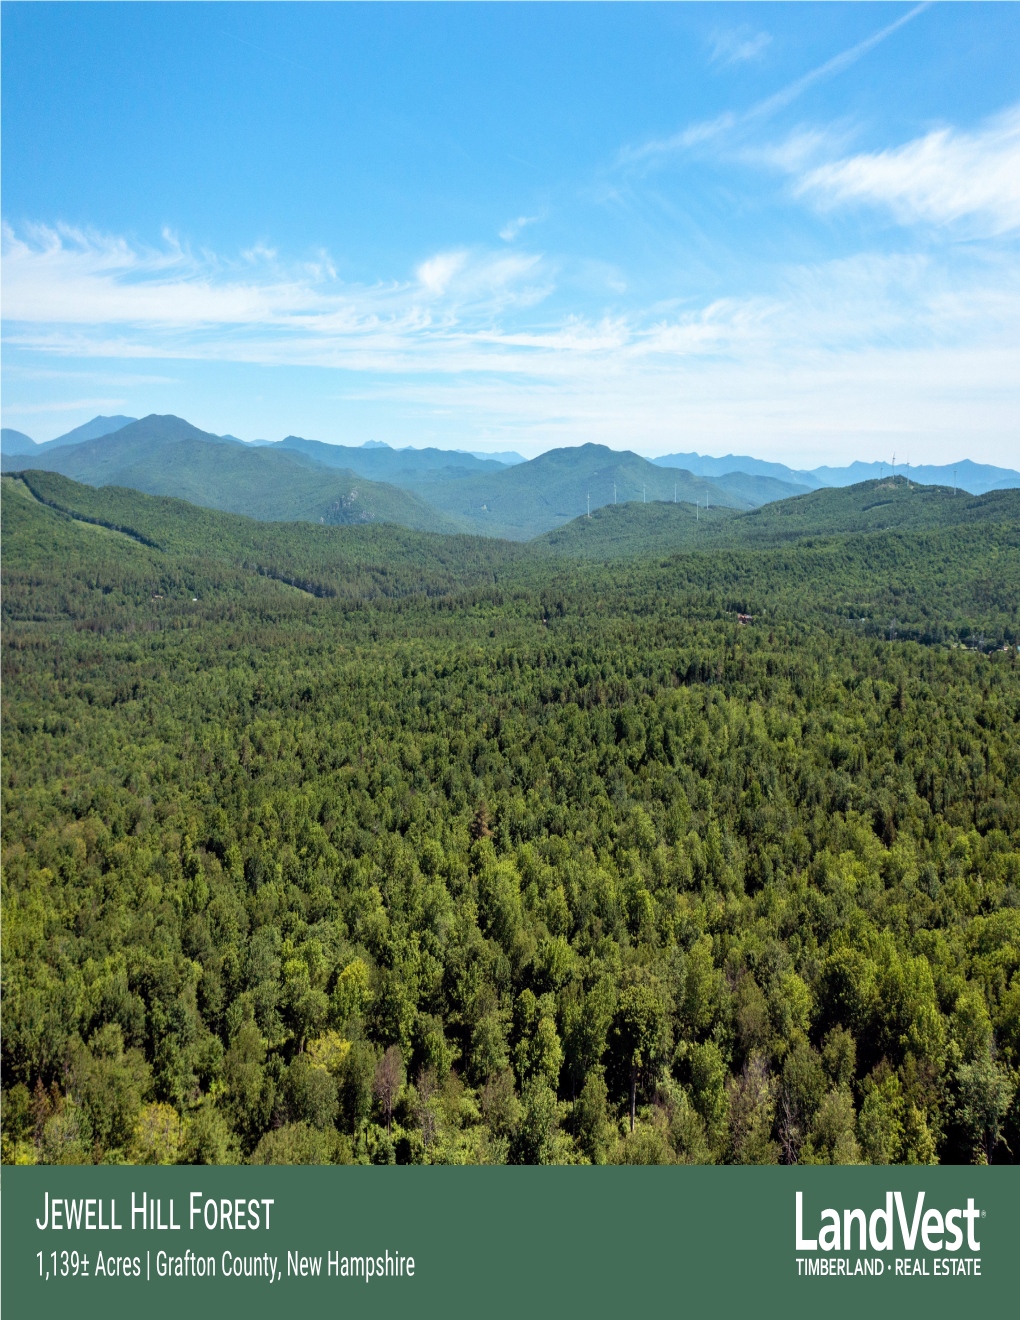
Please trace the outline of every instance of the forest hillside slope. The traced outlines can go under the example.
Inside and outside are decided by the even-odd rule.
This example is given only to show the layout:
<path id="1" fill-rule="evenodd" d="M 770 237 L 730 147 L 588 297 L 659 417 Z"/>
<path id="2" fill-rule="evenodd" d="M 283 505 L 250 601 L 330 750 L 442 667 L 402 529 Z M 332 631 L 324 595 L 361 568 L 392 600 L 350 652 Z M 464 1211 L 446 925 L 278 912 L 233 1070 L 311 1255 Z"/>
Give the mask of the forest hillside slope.
<path id="1" fill-rule="evenodd" d="M 196 504 L 270 521 L 302 520 L 330 524 L 392 522 L 415 528 L 453 532 L 458 524 L 408 491 L 323 466 L 297 451 L 284 451 L 263 447 L 249 448 L 236 441 L 204 433 L 179 418 L 151 416 L 96 439 L 33 454 L 27 459 L 16 456 L 3 458 L 4 473 L 30 468 L 52 471 L 93 486 L 118 485 L 151 494 L 175 496 Z"/>
<path id="2" fill-rule="evenodd" d="M 824 535 L 593 562 L 477 538 L 440 538 L 388 528 L 269 527 L 306 577 L 330 572 L 336 593 L 314 595 L 261 571 L 262 523 L 47 477 L 64 510 L 33 495 L 29 478 L 3 480 L 2 643 L 2 1160 L 25 1163 L 1010 1163 L 1020 1145 L 1020 522 L 1009 520 Z"/>

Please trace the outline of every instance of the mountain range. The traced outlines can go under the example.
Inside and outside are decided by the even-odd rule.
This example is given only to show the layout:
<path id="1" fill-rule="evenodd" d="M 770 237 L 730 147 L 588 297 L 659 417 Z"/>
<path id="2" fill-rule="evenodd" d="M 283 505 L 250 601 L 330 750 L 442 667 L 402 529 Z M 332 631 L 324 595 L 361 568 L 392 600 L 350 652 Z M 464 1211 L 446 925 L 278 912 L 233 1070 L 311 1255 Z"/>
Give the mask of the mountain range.
<path id="1" fill-rule="evenodd" d="M 845 467 L 819 467 L 812 470 L 794 470 L 785 465 L 744 456 L 729 455 L 719 458 L 693 453 L 660 456 L 652 460 L 658 466 L 683 469 L 695 474 L 713 478 L 735 472 L 773 478 L 799 486 L 801 491 L 829 487 L 847 486 L 896 474 L 890 462 L 855 462 Z M 976 463 L 966 458 L 954 464 L 913 466 L 901 464 L 895 470 L 912 482 L 924 485 L 955 486 L 972 494 L 979 494 L 992 490 L 1020 487 L 1020 471 Z"/>
<path id="2" fill-rule="evenodd" d="M 99 438 L 116 431 L 138 419 L 124 416 L 97 416 L 90 421 L 50 441 L 37 442 L 23 432 L 7 428 L 0 431 L 0 451 L 7 454 L 32 454 Z"/>
<path id="3" fill-rule="evenodd" d="M 638 455 L 590 445 L 550 451 L 531 461 L 509 466 L 449 451 L 338 447 L 291 436 L 281 443 L 253 446 L 202 431 L 179 417 L 152 415 L 91 440 L 0 457 L 3 472 L 31 469 L 54 471 L 90 486 L 121 486 L 269 521 L 309 521 L 329 524 L 386 521 L 425 531 L 466 532 L 524 541 L 570 520 L 587 508 L 630 499 L 666 499 L 747 509 L 762 501 L 750 497 L 746 485 L 759 479 L 738 476 L 735 491 L 684 472 L 662 470 Z M 386 481 L 372 480 L 372 474 L 386 475 Z M 761 498 L 774 498 L 774 488 Z"/>
<path id="4" fill-rule="evenodd" d="M 943 486 L 916 486 L 900 476 L 862 482 L 851 487 L 830 487 L 744 512 L 720 508 L 698 513 L 688 506 L 669 503 L 610 505 L 534 539 L 532 547 L 573 559 L 629 558 L 689 549 L 723 549 L 764 544 L 776 547 L 812 536 L 832 537 L 872 532 L 916 532 L 983 523 L 1016 524 L 1020 519 L 1020 489 L 990 491 L 978 496 Z"/>
<path id="5" fill-rule="evenodd" d="M 527 557 L 610 561 L 706 550 L 723 552 L 762 548 L 781 552 L 785 546 L 816 547 L 827 554 L 840 539 L 865 533 L 923 535 L 997 525 L 1003 536 L 1002 546 L 1015 545 L 1020 511 L 1020 489 L 974 496 L 945 487 L 918 487 L 899 477 L 842 488 L 828 488 L 749 511 L 711 507 L 707 512 L 669 501 L 612 503 L 521 544 L 496 538 L 440 535 L 380 522 L 374 525 L 320 527 L 305 521 L 261 521 L 123 487 L 82 485 L 54 472 L 33 470 L 3 479 L 4 492 L 37 501 L 57 513 L 163 551 L 215 558 L 224 555 L 242 560 L 248 568 L 318 595 L 333 595 L 341 588 L 337 576 L 361 575 L 357 592 L 392 594 L 403 575 L 427 571 L 449 574 L 451 587 L 469 559 L 479 560 L 485 574 Z M 890 541 L 877 540 L 875 567 L 881 569 Z"/>
<path id="6" fill-rule="evenodd" d="M 50 449 L 27 457 L 16 455 L 0 459 L 4 471 L 31 469 L 54 471 L 91 486 L 121 486 L 156 495 L 172 495 L 203 507 L 244 514 L 265 521 L 308 521 L 325 523 L 392 522 L 416 529 L 450 533 L 460 530 L 457 524 L 413 494 L 391 484 L 372 482 L 349 470 L 327 467 L 298 452 L 259 447 L 254 448 L 201 431 L 178 417 L 152 415 L 96 439 Z"/>
<path id="7" fill-rule="evenodd" d="M 49 470 L 93 486 L 121 486 L 269 521 L 304 521 L 332 524 L 391 522 L 411 528 L 446 533 L 463 532 L 522 541 L 550 533 L 579 517 L 613 504 L 672 503 L 694 509 L 696 525 L 704 516 L 698 509 L 746 511 L 813 495 L 829 487 L 859 486 L 891 475 L 890 465 L 855 463 L 847 467 L 801 471 L 750 457 L 673 454 L 650 461 L 635 453 L 589 444 L 551 450 L 528 462 L 513 452 L 495 456 L 429 447 L 396 449 L 375 440 L 356 447 L 335 445 L 292 435 L 280 441 L 243 442 L 234 436 L 208 433 L 177 417 L 153 415 L 145 418 L 100 417 L 40 446 L 24 433 L 5 429 L 0 437 L 2 471 Z M 1020 487 L 1020 473 L 964 460 L 954 466 L 911 468 L 904 489 L 938 485 L 976 494 Z M 869 525 L 884 516 L 876 511 L 863 520 Z M 887 501 L 875 500 L 872 508 L 879 511 Z"/>
<path id="8" fill-rule="evenodd" d="M 442 473 L 426 473 L 405 484 L 435 507 L 458 520 L 471 532 L 514 539 L 529 539 L 601 506 L 629 501 L 668 500 L 749 509 L 757 501 L 687 472 L 666 472 L 635 453 L 614 451 L 602 445 L 587 444 L 548 451 L 529 462 L 496 472 L 467 475 L 457 481 L 443 480 Z"/>
<path id="9" fill-rule="evenodd" d="M 495 472 L 503 470 L 506 465 L 492 458 L 480 458 L 467 452 L 442 450 L 435 448 L 395 450 L 386 445 L 371 443 L 358 447 L 329 444 L 292 435 L 279 442 L 271 442 L 266 447 L 300 453 L 326 466 L 347 468 L 369 478 L 395 482 L 399 484 L 421 472 L 438 470 L 446 472 L 451 478 L 483 471 Z"/>
<path id="10" fill-rule="evenodd" d="M 1020 486 L 1020 473 L 1014 470 L 976 463 L 966 458 L 954 464 L 913 466 L 897 464 L 896 473 L 917 484 L 956 487 L 972 494 L 981 494 L 989 491 L 1011 489 Z M 857 461 L 844 468 L 820 467 L 813 472 L 825 486 L 847 486 L 891 474 L 890 463 L 865 463 Z"/>
<path id="11" fill-rule="evenodd" d="M 515 451 L 510 451 L 489 453 L 478 451 L 452 450 L 454 451 L 439 451 L 456 455 L 466 455 L 484 461 L 495 461 L 507 466 L 529 461 Z M 359 448 L 389 450 L 394 453 L 413 454 L 417 452 L 412 445 L 396 450 L 384 442 L 371 440 L 363 443 Z"/>

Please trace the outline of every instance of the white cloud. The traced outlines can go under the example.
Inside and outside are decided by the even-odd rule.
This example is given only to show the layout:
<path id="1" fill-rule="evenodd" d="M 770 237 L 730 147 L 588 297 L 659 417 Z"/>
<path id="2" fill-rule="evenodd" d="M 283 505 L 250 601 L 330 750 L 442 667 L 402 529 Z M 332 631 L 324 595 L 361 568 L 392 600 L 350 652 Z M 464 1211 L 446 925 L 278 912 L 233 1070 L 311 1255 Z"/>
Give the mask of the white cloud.
<path id="1" fill-rule="evenodd" d="M 512 242 L 518 235 L 525 226 L 536 223 L 539 217 L 535 216 L 530 217 L 524 216 L 520 216 L 515 220 L 509 221 L 499 232 L 499 237 L 507 242 Z"/>
<path id="2" fill-rule="evenodd" d="M 800 179 L 795 190 L 827 208 L 856 202 L 889 207 L 900 221 L 945 224 L 971 219 L 987 233 L 1000 234 L 1020 228 L 1020 108 L 1018 104 L 970 134 L 945 127 L 899 147 L 875 153 L 860 154 L 813 168 Z"/>
<path id="3" fill-rule="evenodd" d="M 85 410 L 111 408 L 122 406 L 127 402 L 122 398 L 87 398 L 70 401 L 50 402 L 43 404 L 30 404 L 5 406 L 4 410 L 5 414 L 20 415 L 28 415 L 58 413 Z"/>
<path id="4" fill-rule="evenodd" d="M 94 324 L 127 321 L 187 325 L 224 322 L 247 323 L 265 319 L 286 304 L 294 313 L 320 307 L 323 299 L 306 281 L 275 275 L 268 280 L 249 270 L 242 278 L 230 266 L 206 255 L 198 259 L 181 247 L 172 234 L 164 230 L 164 249 L 134 247 L 121 237 L 86 232 L 65 226 L 29 226 L 18 235 L 5 223 L 2 234 L 4 318 L 9 321 L 90 323 Z"/>
<path id="5" fill-rule="evenodd" d="M 654 139 L 635 147 L 625 147 L 618 154 L 618 162 L 622 166 L 679 154 L 721 137 L 735 127 L 740 121 L 741 117 L 731 112 L 726 112 L 711 120 L 697 122 L 666 139 Z"/>
<path id="6" fill-rule="evenodd" d="M 415 281 L 361 286 L 340 285 L 327 262 L 302 263 L 290 270 L 276 264 L 252 270 L 248 262 L 223 260 L 212 254 L 195 257 L 172 240 L 162 249 L 137 248 L 121 238 L 37 226 L 20 233 L 4 226 L 2 274 L 5 342 L 55 352 L 125 358 L 202 355 L 289 360 L 327 356 L 339 345 L 352 352 L 423 349 L 423 345 L 482 331 L 507 309 L 523 310 L 541 303 L 555 287 L 555 269 L 538 256 L 524 252 L 448 252 L 435 255 L 418 266 Z"/>
<path id="7" fill-rule="evenodd" d="M 668 138 L 653 140 L 636 147 L 626 147 L 619 153 L 618 164 L 624 165 L 648 162 L 683 153 L 709 142 L 738 134 L 792 103 L 813 85 L 843 71 L 928 8 L 928 3 L 921 3 L 869 37 L 835 56 L 742 112 L 727 111 L 711 120 L 696 122 Z"/>
<path id="8" fill-rule="evenodd" d="M 791 103 L 813 85 L 843 71 L 854 64 L 867 53 L 914 19 L 929 7 L 929 3 L 925 0 L 881 29 L 850 48 L 838 54 L 756 105 L 749 112 L 749 118 L 761 118 Z"/>
<path id="9" fill-rule="evenodd" d="M 5 377 L 14 379 L 38 381 L 45 380 L 88 380 L 93 383 L 119 387 L 132 387 L 153 384 L 179 384 L 178 378 L 161 375 L 145 375 L 134 373 L 102 373 L 92 370 L 88 371 L 76 370 L 59 370 L 27 367 L 16 363 L 6 363 L 5 368 Z"/>
<path id="10" fill-rule="evenodd" d="M 439 254 L 423 263 L 418 268 L 416 274 L 421 284 L 431 293 L 444 294 L 452 279 L 465 264 L 467 256 L 463 251 Z"/>
<path id="11" fill-rule="evenodd" d="M 275 260 L 277 256 L 277 251 L 261 243 L 257 243 L 242 253 L 242 257 L 248 262 L 252 264 L 260 262 L 271 262 Z"/>
<path id="12" fill-rule="evenodd" d="M 723 67 L 759 59 L 772 41 L 771 35 L 765 31 L 754 33 L 745 24 L 738 28 L 727 30 L 717 30 L 711 34 L 712 50 L 709 62 Z"/>
<path id="13" fill-rule="evenodd" d="M 445 411 L 474 436 L 484 432 L 497 447 L 530 449 L 590 439 L 645 450 L 760 448 L 819 462 L 851 447 L 853 457 L 886 452 L 888 435 L 937 451 L 941 437 L 981 435 L 987 451 L 1014 449 L 1020 402 L 1020 272 L 1007 252 L 955 249 L 951 262 L 936 255 L 869 256 L 788 268 L 765 296 L 731 296 L 702 303 L 630 303 L 613 315 L 578 315 L 549 260 L 522 250 L 442 252 L 422 263 L 416 280 L 349 286 L 300 264 L 251 266 L 212 255 L 195 257 L 179 244 L 150 251 L 115 237 L 41 229 L 4 235 L 3 285 L 5 370 L 68 359 L 92 360 L 104 375 L 155 359 L 333 370 L 346 397 L 401 405 L 405 417 Z M 66 406 L 112 411 L 121 401 L 99 398 Z M 601 268 L 585 275 L 604 288 L 608 270 Z"/>
<path id="14" fill-rule="evenodd" d="M 857 132 L 849 125 L 839 126 L 829 125 L 825 127 L 799 127 L 780 141 L 746 147 L 738 152 L 736 158 L 744 163 L 757 167 L 765 166 L 791 174 L 804 174 L 826 158 L 830 159 L 848 149 Z"/>

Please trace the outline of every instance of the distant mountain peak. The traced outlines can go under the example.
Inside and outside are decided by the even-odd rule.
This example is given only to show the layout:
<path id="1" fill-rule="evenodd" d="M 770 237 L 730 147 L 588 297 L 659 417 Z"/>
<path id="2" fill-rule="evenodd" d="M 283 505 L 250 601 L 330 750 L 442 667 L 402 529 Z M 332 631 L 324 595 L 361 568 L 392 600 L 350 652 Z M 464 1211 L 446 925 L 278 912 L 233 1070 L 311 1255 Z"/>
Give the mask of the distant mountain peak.
<path id="1" fill-rule="evenodd" d="M 110 416 L 100 415 L 45 444 L 53 448 L 87 442 L 114 433 L 135 422 L 137 418 L 120 415 Z"/>
<path id="2" fill-rule="evenodd" d="M 3 428 L 0 432 L 0 449 L 4 453 L 12 455 L 30 454 L 35 452 L 38 447 L 35 441 L 26 434 L 12 428 Z"/>
<path id="3" fill-rule="evenodd" d="M 366 449 L 391 449 L 392 447 L 386 443 L 373 440 L 370 440 L 363 443 L 360 447 Z"/>
<path id="4" fill-rule="evenodd" d="M 692 453 L 664 455 L 651 460 L 657 467 L 684 468 L 696 474 L 716 480 L 740 473 L 750 476 L 769 477 L 796 485 L 811 488 L 850 486 L 892 472 L 892 461 L 865 462 L 858 460 L 844 467 L 818 467 L 812 470 L 794 470 L 782 464 L 750 457 L 729 454 L 722 458 Z M 916 484 L 958 486 L 974 494 L 1020 486 L 1020 472 L 964 460 L 942 465 L 909 465 L 905 461 L 896 465 L 896 470 Z"/>
<path id="5" fill-rule="evenodd" d="M 501 463 L 505 466 L 512 466 L 524 463 L 528 461 L 520 454 L 515 451 L 505 451 L 497 452 L 456 450 L 451 452 L 465 454 L 481 461 L 493 461 Z"/>

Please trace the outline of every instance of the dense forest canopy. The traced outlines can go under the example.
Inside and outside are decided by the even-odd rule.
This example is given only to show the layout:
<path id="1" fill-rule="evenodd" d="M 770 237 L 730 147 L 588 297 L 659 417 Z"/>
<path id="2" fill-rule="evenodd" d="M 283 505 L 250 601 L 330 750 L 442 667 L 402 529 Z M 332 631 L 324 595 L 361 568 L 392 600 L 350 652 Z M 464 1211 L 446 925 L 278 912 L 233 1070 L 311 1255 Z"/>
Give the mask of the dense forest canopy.
<path id="1" fill-rule="evenodd" d="M 817 493 L 814 514 L 722 516 L 715 543 L 662 552 L 658 517 L 612 523 L 611 560 L 561 544 L 523 546 L 384 528 L 275 527 L 39 473 L 3 485 L 3 1159 L 8 1162 L 1006 1162 L 1020 1150 L 1020 525 L 1005 496 L 998 516 L 950 516 L 944 500 L 889 531 L 854 525 L 846 491 Z"/>

